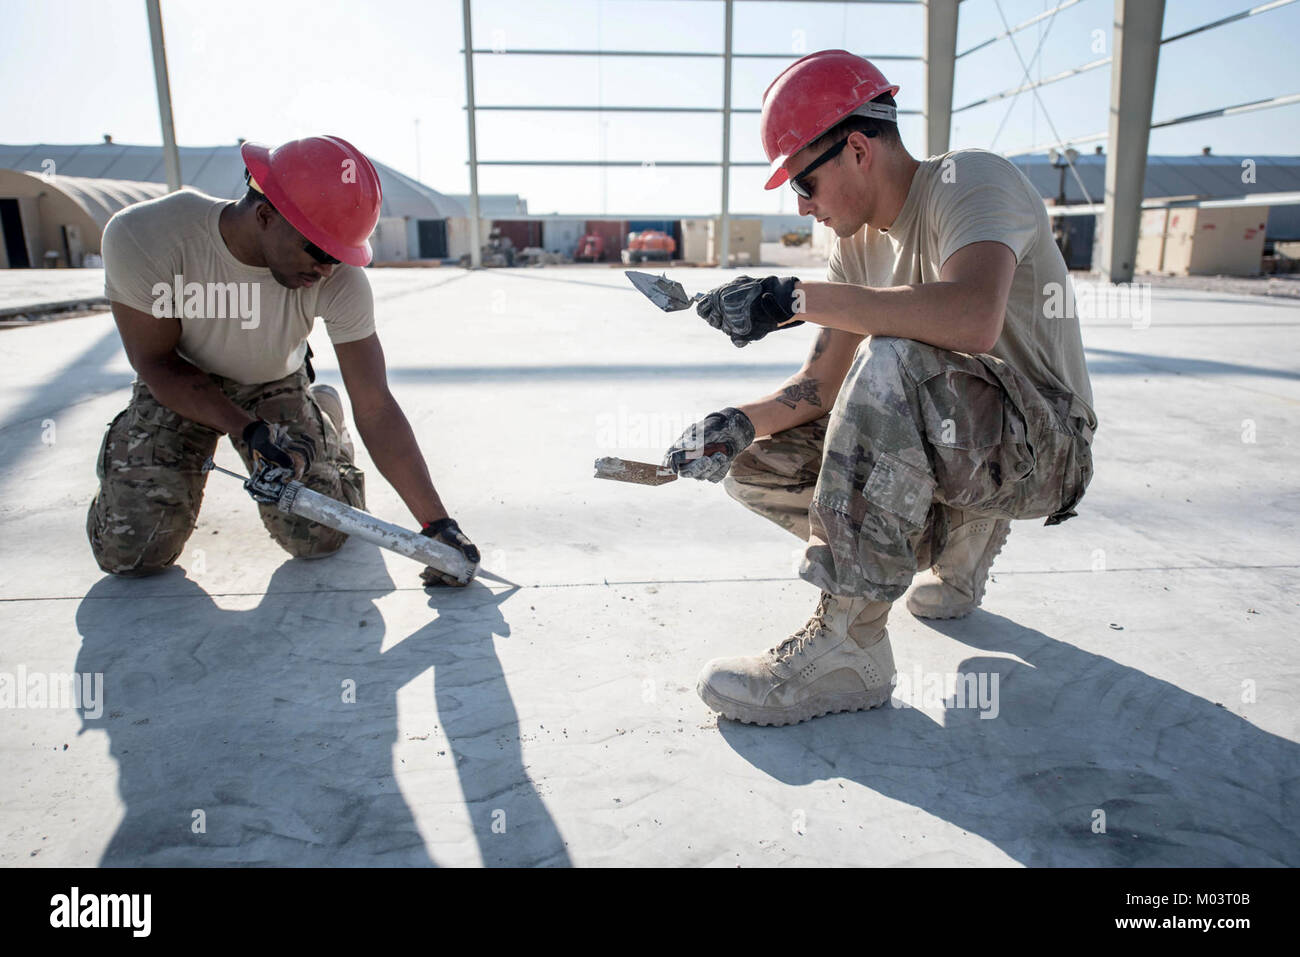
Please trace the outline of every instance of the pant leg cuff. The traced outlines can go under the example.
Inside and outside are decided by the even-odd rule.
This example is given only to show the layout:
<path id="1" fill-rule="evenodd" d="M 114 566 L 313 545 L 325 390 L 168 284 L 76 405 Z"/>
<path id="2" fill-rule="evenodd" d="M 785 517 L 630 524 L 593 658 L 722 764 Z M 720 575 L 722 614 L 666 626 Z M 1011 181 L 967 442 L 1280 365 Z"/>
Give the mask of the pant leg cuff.
<path id="1" fill-rule="evenodd" d="M 837 596 L 863 598 L 880 601 L 894 602 L 906 592 L 908 586 L 886 585 L 873 582 L 860 577 L 845 580 L 836 576 L 822 565 L 809 562 L 805 557 L 799 571 L 800 578 L 822 590 Z"/>

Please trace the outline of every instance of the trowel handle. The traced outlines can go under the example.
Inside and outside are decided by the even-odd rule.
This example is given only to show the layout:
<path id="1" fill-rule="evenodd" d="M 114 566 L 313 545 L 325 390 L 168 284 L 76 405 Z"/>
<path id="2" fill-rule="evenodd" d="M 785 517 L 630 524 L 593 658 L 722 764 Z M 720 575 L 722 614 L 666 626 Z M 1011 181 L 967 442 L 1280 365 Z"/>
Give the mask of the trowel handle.
<path id="1" fill-rule="evenodd" d="M 725 444 L 721 443 L 707 443 L 696 455 L 693 450 L 686 452 L 687 460 L 692 460 L 707 457 L 717 453 L 726 454 L 727 448 Z"/>

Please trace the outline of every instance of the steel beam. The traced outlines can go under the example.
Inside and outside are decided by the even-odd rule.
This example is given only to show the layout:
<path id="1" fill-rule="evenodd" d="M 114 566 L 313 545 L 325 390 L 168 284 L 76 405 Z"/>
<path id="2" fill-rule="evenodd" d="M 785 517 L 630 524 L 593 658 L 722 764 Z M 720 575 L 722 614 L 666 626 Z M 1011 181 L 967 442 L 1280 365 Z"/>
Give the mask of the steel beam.
<path id="1" fill-rule="evenodd" d="M 643 50 L 609 50 L 542 48 L 474 48 L 473 52 L 479 54 L 545 56 L 647 57 L 722 59 L 726 54 L 703 51 Z M 787 52 L 779 53 L 743 53 L 733 52 L 732 59 L 780 59 L 791 60 L 798 59 L 800 55 Z M 891 54 L 859 54 L 870 61 L 919 61 L 924 58 L 913 55 Z M 463 48 L 458 52 L 465 53 Z"/>
<path id="2" fill-rule="evenodd" d="M 729 197 L 731 102 L 731 78 L 733 31 L 733 0 L 725 0 L 725 11 L 724 71 L 721 188 L 718 247 L 718 265 L 723 268 L 729 267 L 730 228 Z"/>
<path id="3" fill-rule="evenodd" d="M 473 52 L 466 52 L 465 57 L 470 186 L 470 211 L 471 268 L 480 268 L 482 264 L 482 239 L 480 235 L 479 198 L 477 174 L 476 123 L 473 64 Z M 464 40 L 465 51 L 472 51 L 471 0 L 462 0 Z"/>
<path id="4" fill-rule="evenodd" d="M 1115 0 L 1108 142 L 1110 146 L 1105 173 L 1105 205 L 1100 270 L 1104 278 L 1113 283 L 1131 281 L 1134 271 L 1150 129 L 1165 0 Z"/>
<path id="5" fill-rule="evenodd" d="M 169 191 L 178 191 L 182 184 L 181 168 L 175 133 L 169 86 L 169 80 L 159 0 L 146 0 L 147 15 L 149 26 L 163 144 L 163 154 Z"/>
<path id="6" fill-rule="evenodd" d="M 925 155 L 932 156 L 947 152 L 949 147 L 955 65 L 955 56 L 958 19 L 958 0 L 928 0 L 926 7 L 925 49 L 926 98 L 925 103 L 926 130 Z"/>

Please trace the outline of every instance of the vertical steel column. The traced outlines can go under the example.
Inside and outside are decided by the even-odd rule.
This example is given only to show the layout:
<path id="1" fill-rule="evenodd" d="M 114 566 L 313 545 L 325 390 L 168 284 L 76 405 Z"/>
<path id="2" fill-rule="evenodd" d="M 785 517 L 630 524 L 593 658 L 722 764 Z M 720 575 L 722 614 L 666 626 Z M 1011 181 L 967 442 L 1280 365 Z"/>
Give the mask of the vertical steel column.
<path id="1" fill-rule="evenodd" d="M 1165 2 L 1161 0 L 1115 0 L 1112 59 L 1108 151 L 1105 179 L 1105 199 L 1100 271 L 1104 279 L 1113 283 L 1131 281 L 1134 273 L 1151 120 Z"/>
<path id="2" fill-rule="evenodd" d="M 152 52 L 163 142 L 163 151 L 168 187 L 170 191 L 180 190 L 182 184 L 180 160 L 175 136 L 162 24 L 159 0 L 146 0 L 147 15 L 150 31 Z"/>
<path id="3" fill-rule="evenodd" d="M 722 158 L 722 190 L 717 249 L 719 267 L 729 267 L 730 236 L 729 195 L 731 100 L 731 76 L 733 20 L 733 0 L 725 0 L 724 80 Z"/>
<path id="4" fill-rule="evenodd" d="M 471 268 L 480 268 L 482 264 L 482 240 L 480 235 L 479 200 L 477 173 L 476 122 L 473 71 L 473 53 L 471 11 L 471 0 L 462 0 L 466 81 L 470 183 L 470 211 Z"/>
<path id="5" fill-rule="evenodd" d="M 958 0 L 926 0 L 925 52 L 926 95 L 925 104 L 926 132 L 925 152 L 927 156 L 942 154 L 949 150 L 955 64 L 955 52 L 958 22 Z"/>

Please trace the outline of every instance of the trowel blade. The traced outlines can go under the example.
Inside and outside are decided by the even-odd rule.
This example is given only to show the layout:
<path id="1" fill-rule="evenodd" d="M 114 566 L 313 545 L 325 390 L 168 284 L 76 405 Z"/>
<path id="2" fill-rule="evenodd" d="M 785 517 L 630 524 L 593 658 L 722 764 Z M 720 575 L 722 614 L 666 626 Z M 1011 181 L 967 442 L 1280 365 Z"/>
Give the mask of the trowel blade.
<path id="1" fill-rule="evenodd" d="M 660 308 L 666 312 L 676 311 L 689 308 L 696 300 L 688 296 L 680 283 L 669 279 L 663 274 L 657 277 L 648 273 L 628 270 L 624 273 L 631 281 L 635 287 Z"/>
<path id="2" fill-rule="evenodd" d="M 678 476 L 672 469 L 648 463 L 630 461 L 615 457 L 605 457 L 596 460 L 594 477 L 637 484 L 657 486 L 676 480 Z"/>

